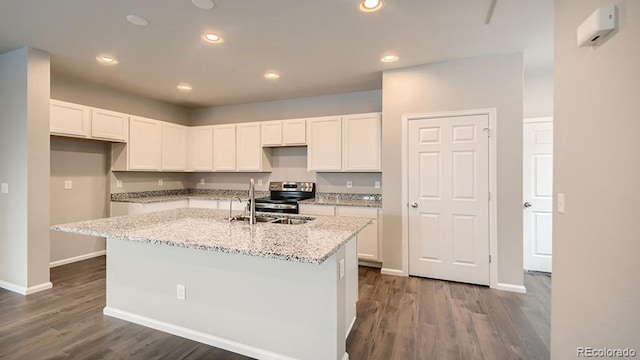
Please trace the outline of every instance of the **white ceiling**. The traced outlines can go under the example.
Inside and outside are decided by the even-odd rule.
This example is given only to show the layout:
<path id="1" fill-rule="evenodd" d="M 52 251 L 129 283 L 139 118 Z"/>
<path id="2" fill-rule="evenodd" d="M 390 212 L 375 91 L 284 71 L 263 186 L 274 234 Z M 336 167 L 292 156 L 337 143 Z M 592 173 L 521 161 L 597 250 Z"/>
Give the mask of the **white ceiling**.
<path id="1" fill-rule="evenodd" d="M 553 0 L 498 0 L 490 25 L 484 25 L 492 0 L 387 0 L 383 10 L 367 15 L 356 9 L 356 0 L 214 0 L 216 6 L 210 10 L 198 9 L 188 0 L 1 0 L 0 5 L 0 53 L 26 46 L 45 50 L 51 54 L 52 71 L 188 107 L 203 107 L 368 90 L 381 88 L 383 70 L 469 57 L 508 52 L 524 52 L 525 68 L 551 67 L 553 58 Z M 220 45 L 205 44 L 199 37 L 206 31 L 219 32 L 226 41 Z M 106 67 L 94 61 L 99 54 L 110 54 L 118 58 L 119 65 Z M 127 23 L 126 16 L 132 14 L 143 16 L 151 22 L 148 26 L 140 27 Z M 387 51 L 395 51 L 401 57 L 397 63 L 383 64 L 378 60 Z M 195 87 L 191 93 L 177 92 L 176 84 L 186 81 Z M 268 81 L 262 76 L 267 69 L 281 72 L 281 79 Z"/>

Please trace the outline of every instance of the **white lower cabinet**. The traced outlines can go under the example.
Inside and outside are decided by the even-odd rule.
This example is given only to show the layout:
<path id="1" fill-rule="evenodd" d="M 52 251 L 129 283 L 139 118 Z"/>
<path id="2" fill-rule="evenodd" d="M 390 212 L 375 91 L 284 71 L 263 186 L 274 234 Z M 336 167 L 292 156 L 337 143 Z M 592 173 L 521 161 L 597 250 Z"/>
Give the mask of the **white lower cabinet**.
<path id="1" fill-rule="evenodd" d="M 361 260 L 381 262 L 380 249 L 380 220 L 381 212 L 378 208 L 362 207 L 338 206 L 303 204 L 299 204 L 299 210 L 300 214 L 307 215 L 330 216 L 359 217 L 372 219 L 372 223 L 370 224 L 358 234 L 358 258 Z"/>
<path id="2" fill-rule="evenodd" d="M 243 200 L 242 202 L 234 201 L 232 206 L 232 210 L 237 211 L 245 210 L 247 205 L 247 201 Z M 231 201 L 227 200 L 222 200 L 218 201 L 218 209 L 223 210 L 229 210 L 230 205 Z"/>
<path id="3" fill-rule="evenodd" d="M 189 200 L 189 204 L 188 204 L 190 208 L 201 208 L 214 209 L 218 209 L 218 201 L 216 200 L 191 199 L 189 199 Z"/>

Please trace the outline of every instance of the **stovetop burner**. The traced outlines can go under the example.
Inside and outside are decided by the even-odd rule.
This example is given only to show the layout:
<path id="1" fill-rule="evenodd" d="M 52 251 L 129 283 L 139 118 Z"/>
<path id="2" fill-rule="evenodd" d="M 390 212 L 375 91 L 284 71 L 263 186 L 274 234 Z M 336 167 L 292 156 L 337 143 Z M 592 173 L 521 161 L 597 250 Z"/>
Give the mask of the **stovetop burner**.
<path id="1" fill-rule="evenodd" d="M 298 213 L 298 201 L 315 197 L 315 183 L 309 182 L 271 182 L 269 186 L 270 192 L 270 196 L 256 199 L 256 210 L 259 211 L 289 213 Z"/>

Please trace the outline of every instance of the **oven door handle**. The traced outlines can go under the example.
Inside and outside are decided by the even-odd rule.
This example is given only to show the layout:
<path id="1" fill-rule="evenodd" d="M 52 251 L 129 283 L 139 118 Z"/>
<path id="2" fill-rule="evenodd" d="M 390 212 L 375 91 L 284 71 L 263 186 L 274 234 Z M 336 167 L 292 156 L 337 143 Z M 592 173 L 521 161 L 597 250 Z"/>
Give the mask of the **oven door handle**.
<path id="1" fill-rule="evenodd" d="M 280 204 L 260 203 L 256 203 L 256 209 L 273 209 L 277 210 L 296 209 L 298 205 L 292 204 Z"/>

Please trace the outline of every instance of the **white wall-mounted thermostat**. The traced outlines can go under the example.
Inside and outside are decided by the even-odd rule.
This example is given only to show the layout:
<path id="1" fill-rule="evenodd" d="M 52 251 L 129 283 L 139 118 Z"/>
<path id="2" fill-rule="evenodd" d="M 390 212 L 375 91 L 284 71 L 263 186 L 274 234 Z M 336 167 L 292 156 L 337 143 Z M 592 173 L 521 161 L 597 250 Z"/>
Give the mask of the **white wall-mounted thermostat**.
<path id="1" fill-rule="evenodd" d="M 611 5 L 598 8 L 577 28 L 577 43 L 579 47 L 598 45 L 599 40 L 617 27 L 616 10 L 615 5 Z"/>

